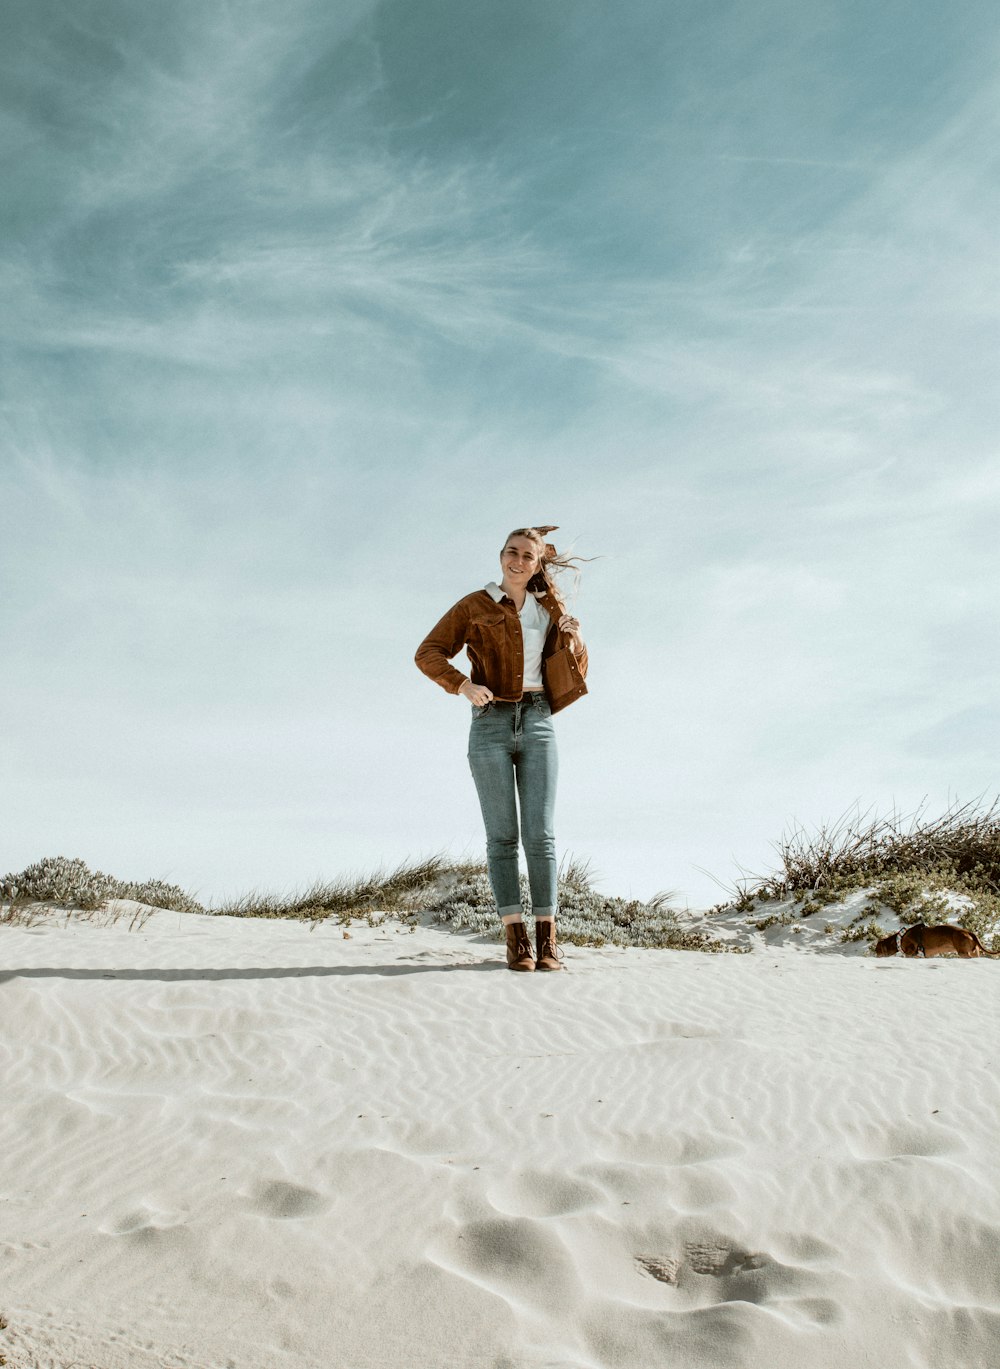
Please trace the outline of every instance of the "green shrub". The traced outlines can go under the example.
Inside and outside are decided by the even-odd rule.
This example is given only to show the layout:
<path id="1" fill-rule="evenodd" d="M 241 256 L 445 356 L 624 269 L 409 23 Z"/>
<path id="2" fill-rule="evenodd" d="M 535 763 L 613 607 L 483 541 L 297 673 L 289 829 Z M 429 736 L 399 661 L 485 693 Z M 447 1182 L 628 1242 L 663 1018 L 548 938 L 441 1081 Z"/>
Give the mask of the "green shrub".
<path id="1" fill-rule="evenodd" d="M 99 871 L 91 871 L 81 859 L 58 857 L 43 859 L 17 874 L 7 873 L 0 882 L 0 903 L 10 904 L 13 911 L 26 905 L 37 904 L 92 911 L 104 908 L 110 899 L 129 899 L 154 907 L 193 912 L 205 912 L 203 908 L 179 887 L 156 880 L 141 882 L 120 881 Z"/>
<path id="2" fill-rule="evenodd" d="M 563 943 L 584 946 L 618 945 L 651 948 L 668 948 L 720 952 L 730 948 L 705 933 L 683 928 L 669 902 L 669 895 L 660 895 L 646 902 L 603 895 L 592 889 L 586 865 L 572 861 L 558 879 L 558 936 Z M 484 865 L 447 873 L 423 909 L 436 921 L 500 939 L 505 935 L 497 919 L 496 905 Z M 523 874 L 520 878 L 520 897 L 526 915 L 530 915 L 530 888 Z"/>
<path id="3" fill-rule="evenodd" d="M 865 910 L 840 937 L 844 941 L 871 940 L 882 933 L 874 917 L 886 907 L 904 922 L 954 921 L 976 933 L 989 950 L 1000 949 L 1000 800 L 981 811 L 971 804 L 955 805 L 938 818 L 926 819 L 920 810 L 907 821 L 895 813 L 883 818 L 855 810 L 836 823 L 810 834 L 798 828 L 776 845 L 781 869 L 762 877 L 748 876 L 737 883 L 730 900 L 710 910 L 714 913 L 735 911 L 752 914 L 760 905 L 781 898 L 799 903 L 802 916 L 810 916 L 862 889 L 867 893 Z"/>
<path id="4" fill-rule="evenodd" d="M 473 931 L 502 939 L 503 933 L 484 863 L 449 863 L 440 855 L 369 874 L 316 882 L 302 893 L 280 894 L 253 891 L 212 910 L 215 915 L 301 919 L 317 923 L 332 918 L 346 928 L 358 921 L 374 927 L 390 920 L 412 930 L 423 920 L 438 923 L 457 931 Z M 558 872 L 559 939 L 571 945 L 661 947 L 719 952 L 737 949 L 706 934 L 683 927 L 665 894 L 644 902 L 598 894 L 592 887 L 586 864 L 571 860 Z M 5 920 L 29 920 L 40 905 L 87 910 L 104 909 L 111 898 L 132 899 L 151 906 L 201 913 L 207 911 L 177 887 L 155 881 L 128 883 L 89 869 L 82 860 L 46 859 L 16 875 L 6 875 L 0 887 L 0 900 L 12 906 Z M 527 879 L 520 877 L 524 909 L 530 914 L 530 894 Z"/>
<path id="5" fill-rule="evenodd" d="M 860 921 L 854 921 L 840 931 L 839 939 L 841 943 L 851 943 L 865 941 L 872 944 L 886 934 L 878 922 L 871 918 L 866 918 Z"/>

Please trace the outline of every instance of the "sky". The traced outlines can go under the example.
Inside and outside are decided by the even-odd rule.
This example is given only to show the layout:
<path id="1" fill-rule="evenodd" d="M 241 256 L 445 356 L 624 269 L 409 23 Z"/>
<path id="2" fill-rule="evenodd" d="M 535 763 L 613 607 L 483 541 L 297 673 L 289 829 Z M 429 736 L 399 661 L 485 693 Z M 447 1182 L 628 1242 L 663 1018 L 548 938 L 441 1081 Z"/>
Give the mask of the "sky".
<path id="1" fill-rule="evenodd" d="M 998 792 L 998 578 L 1000 17 L 987 0 L 759 0 L 745 5 L 714 0 L 248 0 L 244 3 L 7 0 L 0 51 L 0 287 L 0 635 L 0 873 L 61 854 L 125 879 L 166 878 L 211 904 L 256 889 L 280 892 L 433 854 L 482 859 L 486 842 L 465 754 L 470 707 L 417 672 L 414 649 L 452 603 L 495 577 L 505 534 L 530 523 L 558 525 L 552 541 L 588 560 L 572 603 L 590 650 L 589 695 L 559 715 L 558 854 L 588 861 L 603 892 L 707 907 L 741 874 L 770 871 L 782 833 L 834 821 L 853 808 L 929 812 Z"/>

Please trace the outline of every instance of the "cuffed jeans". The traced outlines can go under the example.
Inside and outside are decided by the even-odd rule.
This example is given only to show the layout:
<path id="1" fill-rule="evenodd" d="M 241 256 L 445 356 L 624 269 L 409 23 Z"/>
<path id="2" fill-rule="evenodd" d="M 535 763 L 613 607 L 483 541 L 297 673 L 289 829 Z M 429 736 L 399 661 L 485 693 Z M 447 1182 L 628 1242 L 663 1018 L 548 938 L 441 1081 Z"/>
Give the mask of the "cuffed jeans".
<path id="1" fill-rule="evenodd" d="M 554 806 L 558 764 L 555 733 L 549 704 L 543 692 L 536 692 L 512 703 L 495 701 L 474 708 L 469 737 L 468 759 L 478 794 L 486 832 L 488 874 L 500 916 L 522 912 L 518 873 L 518 802 L 520 807 L 520 837 L 525 854 L 534 918 L 556 918 L 557 880 L 554 829 Z"/>

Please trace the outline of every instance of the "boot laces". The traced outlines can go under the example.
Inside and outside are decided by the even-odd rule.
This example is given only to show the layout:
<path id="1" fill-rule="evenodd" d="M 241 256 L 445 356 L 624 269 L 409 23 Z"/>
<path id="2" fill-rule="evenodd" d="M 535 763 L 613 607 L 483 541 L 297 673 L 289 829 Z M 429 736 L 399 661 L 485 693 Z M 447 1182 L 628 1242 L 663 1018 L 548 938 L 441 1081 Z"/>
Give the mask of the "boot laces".
<path id="1" fill-rule="evenodd" d="M 552 958 L 561 961 L 564 959 L 564 954 L 561 948 L 556 941 L 554 932 L 545 935 L 538 951 L 538 959 Z"/>
<path id="2" fill-rule="evenodd" d="M 511 924 L 514 928 L 513 943 L 514 954 L 518 959 L 525 958 L 533 958 L 531 943 L 527 930 L 523 923 Z"/>

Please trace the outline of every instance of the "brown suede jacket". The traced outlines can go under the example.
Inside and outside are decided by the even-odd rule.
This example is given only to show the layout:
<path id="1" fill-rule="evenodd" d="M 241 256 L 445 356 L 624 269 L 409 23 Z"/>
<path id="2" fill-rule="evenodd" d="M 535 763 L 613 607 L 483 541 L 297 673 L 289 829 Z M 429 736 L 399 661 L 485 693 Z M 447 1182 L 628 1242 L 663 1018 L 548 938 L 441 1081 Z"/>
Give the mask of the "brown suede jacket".
<path id="1" fill-rule="evenodd" d="M 461 598 L 424 638 L 415 655 L 416 666 L 448 692 L 457 694 L 466 677 L 448 662 L 465 646 L 470 663 L 472 683 L 488 686 L 497 700 L 511 702 L 522 698 L 524 642 L 517 610 L 506 595 L 498 602 L 485 587 Z M 556 626 L 562 612 L 551 591 L 547 590 L 534 595 L 552 619 L 543 647 L 542 674 L 544 689 L 553 714 L 588 692 L 584 680 L 589 666 L 586 646 L 577 656 L 570 647 L 568 636 Z"/>

